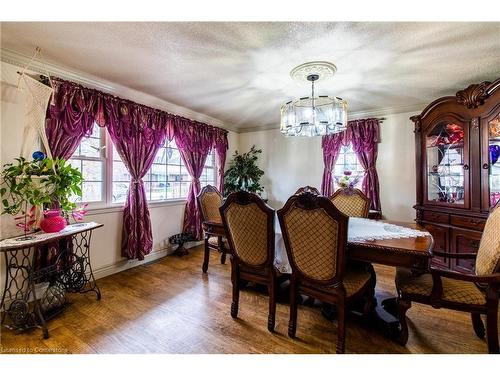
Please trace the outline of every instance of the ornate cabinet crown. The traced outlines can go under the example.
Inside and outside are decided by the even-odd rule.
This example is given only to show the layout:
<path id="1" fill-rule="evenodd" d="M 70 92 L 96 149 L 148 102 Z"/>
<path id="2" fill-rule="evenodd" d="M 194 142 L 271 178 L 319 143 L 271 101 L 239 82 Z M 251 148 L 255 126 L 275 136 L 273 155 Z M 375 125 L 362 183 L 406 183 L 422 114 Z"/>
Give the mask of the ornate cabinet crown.
<path id="1" fill-rule="evenodd" d="M 477 84 L 472 84 L 463 90 L 458 91 L 455 96 L 449 96 L 438 99 L 427 106 L 420 115 L 411 117 L 415 127 L 417 184 L 416 221 L 427 228 L 434 235 L 435 249 L 442 252 L 465 253 L 477 252 L 482 231 L 489 211 L 500 199 L 500 78 L 492 82 L 484 82 Z M 435 258 L 434 263 L 443 267 L 461 271 L 470 271 L 474 265 L 473 261 L 465 259 Z"/>

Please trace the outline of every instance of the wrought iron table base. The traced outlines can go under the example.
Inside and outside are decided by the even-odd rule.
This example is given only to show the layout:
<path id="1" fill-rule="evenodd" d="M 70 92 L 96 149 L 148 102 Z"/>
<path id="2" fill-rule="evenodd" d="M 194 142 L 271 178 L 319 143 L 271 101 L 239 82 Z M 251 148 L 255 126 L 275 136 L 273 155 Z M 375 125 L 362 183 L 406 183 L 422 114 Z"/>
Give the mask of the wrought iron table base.
<path id="1" fill-rule="evenodd" d="M 63 311 L 67 305 L 66 293 L 80 293 L 95 292 L 97 301 L 101 299 L 101 292 L 95 280 L 90 262 L 90 242 L 92 230 L 90 229 L 43 244 L 44 248 L 37 245 L 31 245 L 3 251 L 6 269 L 5 287 L 0 304 L 1 318 L 0 322 L 3 327 L 14 330 L 22 331 L 34 328 L 42 329 L 44 339 L 49 337 L 46 321 Z M 37 255 L 45 256 L 49 252 L 57 253 L 56 259 L 48 266 L 40 267 L 35 260 Z M 41 288 L 45 288 L 43 294 L 37 297 L 37 293 Z"/>

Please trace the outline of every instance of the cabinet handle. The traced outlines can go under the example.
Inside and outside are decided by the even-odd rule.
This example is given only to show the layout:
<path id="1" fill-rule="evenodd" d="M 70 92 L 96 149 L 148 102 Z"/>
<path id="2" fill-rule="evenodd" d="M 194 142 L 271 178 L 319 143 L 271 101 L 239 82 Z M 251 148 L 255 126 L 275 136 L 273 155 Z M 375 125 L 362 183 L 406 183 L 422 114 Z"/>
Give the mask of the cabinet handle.
<path id="1" fill-rule="evenodd" d="M 484 163 L 482 166 L 483 169 L 489 169 L 489 164 L 488 163 Z"/>
<path id="2" fill-rule="evenodd" d="M 476 249 L 478 249 L 480 245 L 480 242 L 476 240 L 477 241 L 472 241 L 471 244 L 472 247 Z"/>
<path id="3" fill-rule="evenodd" d="M 469 168 L 468 164 L 464 164 L 463 167 L 464 170 L 469 170 Z"/>

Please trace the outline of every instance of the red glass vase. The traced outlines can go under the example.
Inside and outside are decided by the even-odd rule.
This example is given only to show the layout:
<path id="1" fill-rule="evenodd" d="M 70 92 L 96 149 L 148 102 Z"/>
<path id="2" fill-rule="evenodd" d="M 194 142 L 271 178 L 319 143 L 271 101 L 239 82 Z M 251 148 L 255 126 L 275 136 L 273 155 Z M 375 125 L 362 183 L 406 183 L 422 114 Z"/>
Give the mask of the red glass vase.
<path id="1" fill-rule="evenodd" d="M 44 232 L 49 233 L 53 233 L 58 232 L 62 230 L 66 227 L 67 223 L 65 218 L 61 216 L 61 212 L 57 208 L 52 210 L 48 210 L 44 211 L 44 217 L 40 223 L 40 227 Z"/>

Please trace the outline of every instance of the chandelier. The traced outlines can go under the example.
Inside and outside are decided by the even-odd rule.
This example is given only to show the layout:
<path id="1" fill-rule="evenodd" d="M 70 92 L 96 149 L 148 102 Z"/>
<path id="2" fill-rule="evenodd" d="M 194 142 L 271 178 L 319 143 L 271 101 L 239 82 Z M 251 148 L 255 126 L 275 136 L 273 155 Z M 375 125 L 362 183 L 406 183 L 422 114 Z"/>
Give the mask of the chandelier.
<path id="1" fill-rule="evenodd" d="M 342 132 L 346 130 L 347 126 L 347 102 L 341 98 L 333 96 L 315 96 L 315 81 L 330 79 L 336 72 L 336 66 L 332 63 L 320 61 L 314 61 L 297 66 L 292 70 L 290 74 L 293 79 L 301 81 L 307 81 L 311 82 L 311 97 L 303 97 L 285 103 L 281 108 L 281 117 L 280 132 L 286 136 L 302 136 L 307 137 L 320 136 Z"/>

